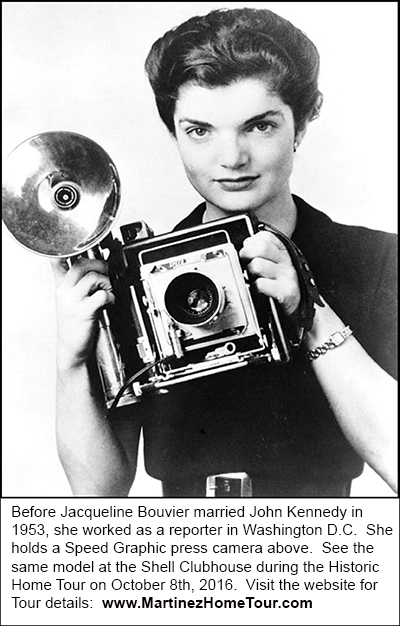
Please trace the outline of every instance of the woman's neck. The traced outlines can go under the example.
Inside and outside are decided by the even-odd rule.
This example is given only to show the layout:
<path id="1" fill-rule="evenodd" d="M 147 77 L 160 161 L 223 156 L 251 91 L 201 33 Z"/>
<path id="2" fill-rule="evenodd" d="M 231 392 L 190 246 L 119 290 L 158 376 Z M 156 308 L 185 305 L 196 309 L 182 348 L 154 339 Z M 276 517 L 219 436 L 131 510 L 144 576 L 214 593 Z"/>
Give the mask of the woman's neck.
<path id="1" fill-rule="evenodd" d="M 291 193 L 284 198 L 280 198 L 275 201 L 271 201 L 258 209 L 249 212 L 260 221 L 268 224 L 283 232 L 286 236 L 291 237 L 296 227 L 297 215 L 297 209 Z M 206 210 L 203 217 L 203 222 L 207 222 L 236 215 L 240 213 L 239 211 L 228 211 L 215 206 L 206 202 Z"/>

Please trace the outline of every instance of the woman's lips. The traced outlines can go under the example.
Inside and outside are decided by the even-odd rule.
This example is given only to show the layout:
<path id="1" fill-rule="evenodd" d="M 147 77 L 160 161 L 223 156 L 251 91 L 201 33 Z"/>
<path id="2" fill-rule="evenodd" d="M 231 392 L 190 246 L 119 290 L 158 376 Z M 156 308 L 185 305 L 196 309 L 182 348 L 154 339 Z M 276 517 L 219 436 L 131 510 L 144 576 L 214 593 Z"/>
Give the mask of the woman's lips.
<path id="1" fill-rule="evenodd" d="M 245 177 L 230 178 L 226 178 L 216 179 L 216 181 L 224 190 L 229 191 L 239 191 L 247 189 L 253 184 L 255 180 L 257 180 L 258 176 L 243 176 Z"/>

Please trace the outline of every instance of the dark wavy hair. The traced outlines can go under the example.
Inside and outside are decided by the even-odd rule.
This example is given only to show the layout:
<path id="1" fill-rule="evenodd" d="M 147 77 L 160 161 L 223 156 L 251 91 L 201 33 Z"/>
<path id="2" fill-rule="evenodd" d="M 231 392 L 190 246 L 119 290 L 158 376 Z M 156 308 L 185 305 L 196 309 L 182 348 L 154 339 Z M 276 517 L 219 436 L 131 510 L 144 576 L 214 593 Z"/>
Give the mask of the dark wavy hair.
<path id="1" fill-rule="evenodd" d="M 197 16 L 170 30 L 153 44 L 145 63 L 145 69 L 155 96 L 157 108 L 161 118 L 171 133 L 175 134 L 173 117 L 180 87 L 189 82 L 209 88 L 228 85 L 237 80 L 252 77 L 266 80 L 270 90 L 279 95 L 283 102 L 291 107 L 294 116 L 296 133 L 302 129 L 306 123 L 318 117 L 322 101 L 322 95 L 318 88 L 319 64 L 319 53 L 315 46 L 305 34 L 285 19 L 266 9 L 243 8 L 239 9 L 217 9 L 204 16 Z"/>

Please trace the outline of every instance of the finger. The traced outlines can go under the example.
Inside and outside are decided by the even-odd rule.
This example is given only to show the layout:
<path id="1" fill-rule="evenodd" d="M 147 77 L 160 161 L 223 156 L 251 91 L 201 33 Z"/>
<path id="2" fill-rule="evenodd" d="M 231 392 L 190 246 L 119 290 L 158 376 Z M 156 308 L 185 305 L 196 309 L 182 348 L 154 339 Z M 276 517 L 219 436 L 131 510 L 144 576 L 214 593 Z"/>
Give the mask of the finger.
<path id="1" fill-rule="evenodd" d="M 262 294 L 273 298 L 282 305 L 286 314 L 290 315 L 296 311 L 300 302 L 300 294 L 298 289 L 293 289 L 291 284 L 288 281 L 285 285 L 280 281 L 273 279 L 264 277 L 260 277 L 255 280 L 254 285 L 257 291 Z"/>
<path id="2" fill-rule="evenodd" d="M 92 296 L 96 291 L 103 291 L 112 292 L 112 286 L 109 278 L 103 274 L 93 271 L 89 271 L 84 275 L 74 287 L 74 296 L 79 300 Z"/>
<path id="3" fill-rule="evenodd" d="M 50 258 L 50 262 L 53 272 L 54 277 L 55 279 L 56 285 L 59 285 L 63 280 L 70 269 L 68 263 L 67 259 L 63 258 Z"/>
<path id="4" fill-rule="evenodd" d="M 272 297 L 282 304 L 283 298 L 281 291 L 281 287 L 275 279 L 264 277 L 259 277 L 254 281 L 253 286 L 257 292 L 269 297 Z"/>
<path id="5" fill-rule="evenodd" d="M 68 288 L 76 286 L 86 274 L 93 272 L 108 276 L 108 265 L 104 260 L 95 259 L 79 258 L 73 265 L 65 277 L 64 282 L 65 287 Z"/>
<path id="6" fill-rule="evenodd" d="M 110 291 L 104 290 L 98 290 L 85 300 L 84 305 L 86 313 L 89 318 L 95 317 L 99 310 L 103 309 L 104 307 L 113 305 L 115 302 L 115 298 L 114 294 Z"/>
<path id="7" fill-rule="evenodd" d="M 261 232 L 245 240 L 242 250 L 240 252 L 240 256 L 243 260 L 247 261 L 253 258 L 258 257 L 266 258 L 276 263 L 281 262 L 285 262 L 290 259 L 290 258 L 284 245 L 274 236 L 270 233 Z"/>
<path id="8" fill-rule="evenodd" d="M 272 244 L 280 250 L 286 251 L 286 247 L 284 243 L 273 233 L 268 231 L 260 231 L 254 235 L 254 238 L 259 241 L 264 241 Z"/>
<path id="9" fill-rule="evenodd" d="M 257 257 L 250 261 L 246 268 L 247 271 L 251 277 L 263 277 L 273 279 L 277 279 L 279 269 L 278 264 L 268 259 Z"/>

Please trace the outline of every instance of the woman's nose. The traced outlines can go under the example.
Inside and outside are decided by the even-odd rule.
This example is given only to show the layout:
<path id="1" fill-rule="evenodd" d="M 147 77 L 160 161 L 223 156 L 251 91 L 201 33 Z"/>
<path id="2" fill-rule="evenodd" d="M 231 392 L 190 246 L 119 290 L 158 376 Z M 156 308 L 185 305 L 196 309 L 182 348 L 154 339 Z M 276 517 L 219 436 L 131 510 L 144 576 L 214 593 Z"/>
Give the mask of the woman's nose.
<path id="1" fill-rule="evenodd" d="M 223 168 L 235 170 L 244 166 L 248 161 L 249 156 L 244 139 L 236 136 L 231 136 L 227 137 L 220 138 L 219 149 L 219 163 Z"/>

